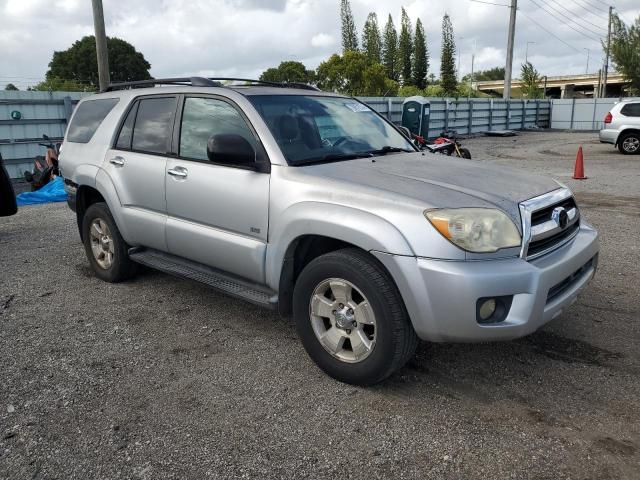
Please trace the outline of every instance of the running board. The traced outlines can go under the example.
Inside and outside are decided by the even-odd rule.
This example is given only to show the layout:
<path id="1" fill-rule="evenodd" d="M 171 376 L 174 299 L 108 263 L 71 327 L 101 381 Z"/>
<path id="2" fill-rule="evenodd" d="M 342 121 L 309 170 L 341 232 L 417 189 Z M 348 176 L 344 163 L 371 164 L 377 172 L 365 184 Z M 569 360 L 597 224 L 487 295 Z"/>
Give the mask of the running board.
<path id="1" fill-rule="evenodd" d="M 136 247 L 129 250 L 129 258 L 135 262 L 172 275 L 196 281 L 207 285 L 221 292 L 250 302 L 257 305 L 271 309 L 277 309 L 277 294 L 266 287 L 246 281 L 199 263 L 169 254 L 151 249 L 140 249 Z"/>

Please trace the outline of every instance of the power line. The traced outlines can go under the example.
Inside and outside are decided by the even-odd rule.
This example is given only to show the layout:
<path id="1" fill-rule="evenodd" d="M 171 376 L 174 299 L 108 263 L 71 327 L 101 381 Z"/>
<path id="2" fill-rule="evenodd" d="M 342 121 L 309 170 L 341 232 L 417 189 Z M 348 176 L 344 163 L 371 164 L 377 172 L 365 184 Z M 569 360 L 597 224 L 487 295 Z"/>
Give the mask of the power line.
<path id="1" fill-rule="evenodd" d="M 572 26 L 572 25 L 563 21 L 563 19 L 559 18 L 551 12 L 550 12 L 534 0 L 529 0 L 534 4 L 548 14 L 554 19 L 560 21 L 564 25 L 570 28 L 581 35 L 594 41 L 600 42 L 600 38 L 595 38 Z M 565 16 L 564 20 L 572 20 Z M 600 34 L 594 33 L 598 36 Z M 582 27 L 581 25 L 578 26 Z M 565 15 L 560 15 L 563 16 Z"/>
<path id="2" fill-rule="evenodd" d="M 608 19 L 605 15 L 601 15 L 594 12 L 590 9 L 594 7 L 591 7 L 587 4 L 579 3 L 585 0 L 569 0 L 571 1 L 578 6 L 586 11 L 592 15 L 601 19 L 605 21 L 609 20 Z"/>
<path id="3" fill-rule="evenodd" d="M 586 22 L 594 27 L 595 27 L 604 31 L 607 31 L 607 29 L 599 25 L 593 23 L 586 19 L 582 17 L 579 17 L 580 21 Z M 566 11 L 571 15 L 576 15 L 576 13 L 570 10 L 557 2 L 557 0 L 551 0 L 549 1 Z M 545 0 L 543 0 L 544 3 Z"/>
<path id="4" fill-rule="evenodd" d="M 579 49 L 568 43 L 540 24 L 531 17 L 528 15 L 523 11 L 519 12 L 522 14 L 535 24 L 540 28 L 555 38 L 559 41 L 577 52 L 582 53 Z"/>
<path id="5" fill-rule="evenodd" d="M 497 3 L 481 0 L 470 0 L 471 2 L 480 3 L 484 4 L 497 6 L 506 7 L 510 8 L 510 5 L 503 4 L 499 3 Z"/>

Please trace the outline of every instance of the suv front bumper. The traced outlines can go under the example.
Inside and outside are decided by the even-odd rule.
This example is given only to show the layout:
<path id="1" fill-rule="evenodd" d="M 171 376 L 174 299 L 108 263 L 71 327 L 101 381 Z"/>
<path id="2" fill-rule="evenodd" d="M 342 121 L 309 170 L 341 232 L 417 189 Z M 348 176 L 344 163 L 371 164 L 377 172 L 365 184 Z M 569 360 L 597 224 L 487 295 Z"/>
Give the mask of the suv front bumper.
<path id="1" fill-rule="evenodd" d="M 465 261 L 450 261 L 392 255 L 378 252 L 373 252 L 389 271 L 397 284 L 416 332 L 421 339 L 431 341 L 476 342 L 513 339 L 532 333 L 546 323 L 560 315 L 565 308 L 572 304 L 595 274 L 599 247 L 597 232 L 589 225 L 583 222 L 577 235 L 569 242 L 556 250 L 537 259 L 528 262 L 520 258 L 497 260 Z M 476 303 L 481 297 L 513 296 L 511 306 L 505 319 L 498 323 L 481 325 L 477 320 Z M 553 296 L 548 295 L 553 288 Z"/>

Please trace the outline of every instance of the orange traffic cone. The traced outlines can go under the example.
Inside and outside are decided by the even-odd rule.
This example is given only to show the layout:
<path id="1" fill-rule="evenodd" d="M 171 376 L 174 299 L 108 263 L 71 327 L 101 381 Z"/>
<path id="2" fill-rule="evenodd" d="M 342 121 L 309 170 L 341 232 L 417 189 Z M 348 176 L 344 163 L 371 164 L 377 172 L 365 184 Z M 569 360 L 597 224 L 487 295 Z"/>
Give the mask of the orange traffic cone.
<path id="1" fill-rule="evenodd" d="M 582 146 L 580 146 L 578 150 L 574 167 L 573 179 L 578 179 L 582 180 L 588 178 L 584 175 L 583 152 Z"/>

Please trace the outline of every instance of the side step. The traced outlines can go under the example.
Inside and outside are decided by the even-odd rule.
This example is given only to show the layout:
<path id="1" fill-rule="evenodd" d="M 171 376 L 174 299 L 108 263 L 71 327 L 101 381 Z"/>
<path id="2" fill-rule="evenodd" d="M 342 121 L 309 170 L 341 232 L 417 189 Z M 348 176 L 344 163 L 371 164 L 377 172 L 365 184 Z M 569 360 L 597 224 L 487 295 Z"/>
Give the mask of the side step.
<path id="1" fill-rule="evenodd" d="M 245 300 L 257 305 L 271 309 L 277 309 L 277 294 L 266 287 L 243 280 L 239 278 L 193 261 L 162 252 L 150 249 L 140 249 L 136 247 L 129 250 L 129 256 L 132 261 L 172 275 L 193 280 L 207 285 L 219 291 Z"/>

